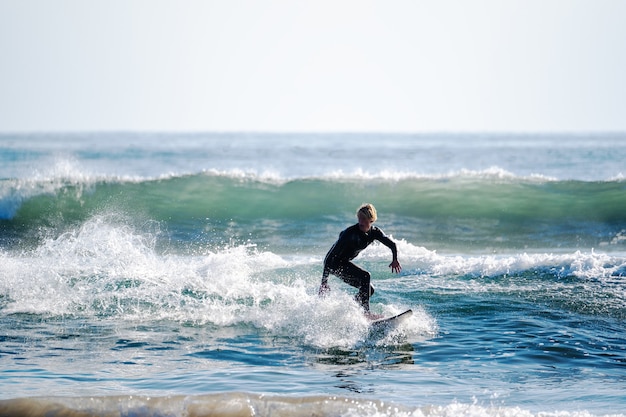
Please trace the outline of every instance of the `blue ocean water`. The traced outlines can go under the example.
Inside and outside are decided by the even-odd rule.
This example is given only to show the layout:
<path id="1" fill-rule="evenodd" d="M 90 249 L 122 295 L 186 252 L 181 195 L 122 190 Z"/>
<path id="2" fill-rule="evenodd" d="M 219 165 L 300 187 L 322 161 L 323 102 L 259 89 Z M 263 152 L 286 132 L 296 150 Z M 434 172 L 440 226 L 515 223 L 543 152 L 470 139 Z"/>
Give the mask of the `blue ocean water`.
<path id="1" fill-rule="evenodd" d="M 553 416 L 626 415 L 626 135 L 387 134 L 272 134 L 77 133 L 71 134 L 0 134 L 0 416 L 9 415 L 165 415 L 397 415 L 432 416 L 466 415 Z M 356 222 L 354 211 L 363 202 L 374 202 L 380 215 L 377 224 L 398 243 L 402 274 L 392 274 L 387 267 L 391 258 L 388 248 L 375 243 L 355 260 L 372 273 L 376 293 L 370 302 L 375 313 L 390 315 L 411 307 L 415 315 L 388 335 L 374 336 L 353 298 L 354 290 L 332 277 L 330 297 L 317 298 L 323 257 L 342 229 Z"/>

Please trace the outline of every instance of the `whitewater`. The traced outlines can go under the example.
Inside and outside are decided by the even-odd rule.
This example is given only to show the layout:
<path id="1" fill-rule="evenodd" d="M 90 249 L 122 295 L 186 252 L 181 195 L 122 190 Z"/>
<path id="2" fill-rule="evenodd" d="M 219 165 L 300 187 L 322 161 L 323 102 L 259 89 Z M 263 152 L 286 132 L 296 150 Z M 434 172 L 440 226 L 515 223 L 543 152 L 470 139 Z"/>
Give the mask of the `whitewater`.
<path id="1" fill-rule="evenodd" d="M 109 133 L 0 134 L 0 415 L 131 415 L 136 416 L 271 415 L 446 416 L 450 415 L 573 416 L 626 415 L 626 209 L 626 137 L 622 134 L 427 134 Z M 383 337 L 374 337 L 354 298 L 354 290 L 332 276 L 330 297 L 317 297 L 324 256 L 342 229 L 356 223 L 355 210 L 362 202 L 374 202 L 380 215 L 377 224 L 397 242 L 402 274 L 392 274 L 387 266 L 392 258 L 388 248 L 375 243 L 355 260 L 371 272 L 376 292 L 370 303 L 374 312 L 390 316 L 411 307 L 415 313 L 404 325 Z"/>

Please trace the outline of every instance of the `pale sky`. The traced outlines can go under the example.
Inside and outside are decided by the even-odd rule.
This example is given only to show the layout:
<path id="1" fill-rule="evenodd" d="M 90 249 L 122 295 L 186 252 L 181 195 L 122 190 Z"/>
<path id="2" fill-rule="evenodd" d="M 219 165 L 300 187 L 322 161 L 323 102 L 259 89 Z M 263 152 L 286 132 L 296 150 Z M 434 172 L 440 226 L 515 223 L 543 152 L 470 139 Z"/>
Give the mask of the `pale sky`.
<path id="1" fill-rule="evenodd" d="M 140 131 L 399 132 L 555 132 L 626 131 L 626 0 L 266 0 L 0 0 L 0 132 L 33 131 Z"/>

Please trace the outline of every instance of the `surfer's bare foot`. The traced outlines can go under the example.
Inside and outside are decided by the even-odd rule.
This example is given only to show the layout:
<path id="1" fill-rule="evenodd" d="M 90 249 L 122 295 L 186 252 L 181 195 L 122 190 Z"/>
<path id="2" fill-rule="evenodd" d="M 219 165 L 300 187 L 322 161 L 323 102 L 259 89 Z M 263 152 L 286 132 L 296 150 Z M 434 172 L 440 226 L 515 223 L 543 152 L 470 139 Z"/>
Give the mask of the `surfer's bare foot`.
<path id="1" fill-rule="evenodd" d="M 374 313 L 366 312 L 365 315 L 369 320 L 377 320 L 384 317 L 383 315 L 376 314 Z"/>

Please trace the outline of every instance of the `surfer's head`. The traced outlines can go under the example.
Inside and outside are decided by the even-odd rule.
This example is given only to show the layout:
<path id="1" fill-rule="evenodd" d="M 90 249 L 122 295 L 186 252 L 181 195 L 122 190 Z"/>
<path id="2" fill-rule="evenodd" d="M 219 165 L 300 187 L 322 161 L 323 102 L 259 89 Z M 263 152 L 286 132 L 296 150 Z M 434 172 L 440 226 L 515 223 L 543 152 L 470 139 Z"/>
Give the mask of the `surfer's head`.
<path id="1" fill-rule="evenodd" d="M 364 203 L 358 208 L 357 213 L 357 217 L 359 217 L 364 216 L 364 217 L 374 223 L 377 219 L 377 212 L 374 206 L 370 203 Z"/>
<path id="2" fill-rule="evenodd" d="M 371 224 L 377 220 L 377 213 L 375 208 L 372 204 L 368 203 L 363 203 L 357 211 L 357 216 L 359 223 L 360 229 L 364 232 L 368 232 L 371 227 Z"/>

